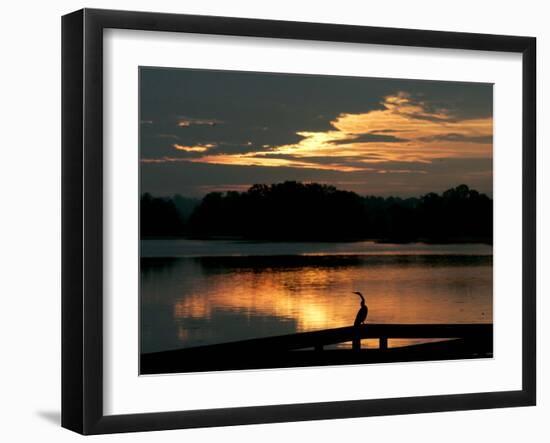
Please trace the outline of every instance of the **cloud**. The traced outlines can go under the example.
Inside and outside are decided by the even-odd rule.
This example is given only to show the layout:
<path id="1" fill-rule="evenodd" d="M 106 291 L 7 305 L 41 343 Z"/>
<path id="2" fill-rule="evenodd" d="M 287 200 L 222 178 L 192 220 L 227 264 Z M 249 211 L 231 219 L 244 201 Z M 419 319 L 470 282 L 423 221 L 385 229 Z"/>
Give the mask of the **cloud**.
<path id="1" fill-rule="evenodd" d="M 271 145 L 265 144 L 260 144 L 254 143 L 250 141 L 239 143 L 219 142 L 215 148 L 208 152 L 213 155 L 224 154 L 236 154 L 255 153 L 269 151 L 274 149 Z"/>
<path id="2" fill-rule="evenodd" d="M 428 164 L 440 158 L 484 158 L 492 156 L 493 117 L 459 118 L 447 109 L 433 105 L 402 90 L 383 97 L 379 107 L 360 113 L 340 113 L 331 120 L 328 129 L 316 131 L 295 131 L 296 142 L 287 144 L 255 143 L 246 139 L 239 143 L 216 141 L 188 144 L 175 144 L 171 146 L 191 162 L 225 165 L 312 168 L 345 172 L 374 171 L 376 163 L 393 162 Z M 213 125 L 218 120 L 194 119 L 184 118 L 178 123 L 184 127 L 196 125 Z M 393 168 L 377 168 L 386 173 Z M 176 157 L 169 154 L 165 158 Z M 409 172 L 413 169 L 403 168 Z"/>
<path id="3" fill-rule="evenodd" d="M 493 135 L 487 135 L 469 136 L 464 134 L 456 133 L 450 133 L 446 134 L 442 134 L 423 138 L 420 140 L 428 142 L 437 141 L 462 142 L 473 143 L 488 144 L 492 144 L 493 140 Z"/>
<path id="4" fill-rule="evenodd" d="M 179 157 L 173 157 L 163 156 L 165 157 L 155 158 L 142 158 L 141 157 L 140 162 L 146 164 L 160 164 L 169 163 L 184 162 L 188 161 L 188 159 Z"/>
<path id="5" fill-rule="evenodd" d="M 430 162 L 437 158 L 460 157 L 484 157 L 491 155 L 492 117 L 459 120 L 444 109 L 435 109 L 403 92 L 399 92 L 384 98 L 382 102 L 383 108 L 364 113 L 354 114 L 341 113 L 332 122 L 333 130 L 321 132 L 298 132 L 303 138 L 298 144 L 277 147 L 271 152 L 291 154 L 303 161 L 310 157 L 317 157 L 321 155 L 328 157 L 340 157 L 345 156 L 366 162 L 391 161 Z"/>
<path id="6" fill-rule="evenodd" d="M 348 164 L 340 164 L 336 162 L 328 164 L 320 164 L 307 158 L 291 157 L 286 158 L 279 156 L 270 156 L 266 153 L 262 155 L 258 153 L 250 153 L 252 154 L 230 155 L 215 155 L 189 159 L 190 162 L 196 162 L 223 165 L 257 166 L 276 167 L 284 167 L 309 168 L 323 170 L 355 171 L 365 169 L 363 166 L 359 167 Z"/>
<path id="7" fill-rule="evenodd" d="M 218 124 L 222 124 L 223 122 L 219 120 L 215 119 L 203 119 L 191 118 L 182 116 L 178 119 L 177 126 L 181 128 L 185 128 L 193 126 L 215 126 Z"/>
<path id="8" fill-rule="evenodd" d="M 404 138 L 399 138 L 392 135 L 387 135 L 378 131 L 377 133 L 376 131 L 370 133 L 354 135 L 348 139 L 340 140 L 335 140 L 334 143 L 342 144 L 361 143 L 386 142 L 404 142 L 409 140 Z"/>
<path id="9" fill-rule="evenodd" d="M 208 144 L 191 146 L 187 146 L 179 144 L 174 144 L 173 147 L 177 150 L 187 152 L 197 152 L 202 153 L 207 151 L 212 148 L 216 147 L 216 144 Z"/>

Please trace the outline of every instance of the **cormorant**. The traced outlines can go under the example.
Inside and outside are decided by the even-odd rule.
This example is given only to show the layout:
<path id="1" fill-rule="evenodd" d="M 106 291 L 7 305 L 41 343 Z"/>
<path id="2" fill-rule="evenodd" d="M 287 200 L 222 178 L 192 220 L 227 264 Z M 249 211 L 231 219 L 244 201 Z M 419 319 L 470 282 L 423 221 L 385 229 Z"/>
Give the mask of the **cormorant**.
<path id="1" fill-rule="evenodd" d="M 360 309 L 358 311 L 354 322 L 354 326 L 359 326 L 365 323 L 368 313 L 368 308 L 365 302 L 365 299 L 361 292 L 352 292 L 355 294 L 359 295 L 361 299 L 360 305 Z"/>

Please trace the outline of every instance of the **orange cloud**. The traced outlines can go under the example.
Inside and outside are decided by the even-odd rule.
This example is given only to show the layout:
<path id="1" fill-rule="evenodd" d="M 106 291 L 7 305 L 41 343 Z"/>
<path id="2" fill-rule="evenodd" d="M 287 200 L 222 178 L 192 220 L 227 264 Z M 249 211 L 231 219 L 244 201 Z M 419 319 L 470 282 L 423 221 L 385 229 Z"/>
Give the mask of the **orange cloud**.
<path id="1" fill-rule="evenodd" d="M 427 103 L 413 99 L 407 92 L 400 92 L 383 98 L 382 109 L 357 114 L 341 113 L 331 123 L 332 129 L 323 132 L 299 131 L 295 133 L 302 138 L 298 143 L 278 146 L 271 146 L 269 151 L 256 151 L 237 154 L 208 155 L 188 160 L 194 162 L 234 165 L 249 165 L 275 167 L 280 166 L 348 171 L 369 170 L 375 163 L 392 161 L 429 163 L 438 158 L 483 158 L 492 156 L 492 144 L 493 122 L 492 117 L 459 120 L 453 117 L 448 110 L 442 109 L 432 110 Z M 177 149 L 188 152 L 206 152 L 210 145 L 187 146 L 173 145 Z M 346 158 L 349 164 L 336 160 Z M 317 160 L 323 158 L 322 163 Z"/>
<path id="2" fill-rule="evenodd" d="M 198 158 L 194 158 L 186 159 L 187 161 L 194 162 L 229 165 L 258 166 L 277 167 L 292 167 L 309 168 L 325 170 L 338 170 L 346 172 L 357 171 L 367 169 L 362 167 L 342 165 L 336 162 L 332 164 L 320 164 L 313 161 L 304 160 L 297 158 L 278 158 L 270 155 L 266 152 L 254 152 L 243 154 L 229 154 L 206 156 Z"/>
<path id="3" fill-rule="evenodd" d="M 186 152 L 206 152 L 207 150 L 217 146 L 214 144 L 207 144 L 201 145 L 201 144 L 193 146 L 187 146 L 179 144 L 174 144 L 173 147 L 178 150 Z"/>

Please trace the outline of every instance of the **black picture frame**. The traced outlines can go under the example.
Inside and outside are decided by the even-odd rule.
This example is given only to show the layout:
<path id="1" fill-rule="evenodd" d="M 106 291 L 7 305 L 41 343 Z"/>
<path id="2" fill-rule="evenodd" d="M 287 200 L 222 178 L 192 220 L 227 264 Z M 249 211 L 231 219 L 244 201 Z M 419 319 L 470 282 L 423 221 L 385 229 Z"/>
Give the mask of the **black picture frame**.
<path id="1" fill-rule="evenodd" d="M 62 426 L 82 434 L 95 434 L 310 420 L 494 408 L 536 405 L 536 111 L 536 38 L 524 37 L 386 28 L 173 14 L 83 9 L 64 16 L 62 20 Z M 522 389 L 510 391 L 313 403 L 117 415 L 105 415 L 103 411 L 103 301 L 102 297 L 103 241 L 103 87 L 103 30 L 108 28 L 307 40 L 508 52 L 522 54 L 523 75 L 522 120 L 523 189 L 522 326 Z"/>

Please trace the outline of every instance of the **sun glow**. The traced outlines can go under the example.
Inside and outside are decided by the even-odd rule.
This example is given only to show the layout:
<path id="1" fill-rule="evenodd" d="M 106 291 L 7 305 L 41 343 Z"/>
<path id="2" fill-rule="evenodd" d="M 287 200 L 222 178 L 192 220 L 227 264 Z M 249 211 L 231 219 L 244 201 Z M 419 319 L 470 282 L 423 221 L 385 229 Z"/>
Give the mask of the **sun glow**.
<path id="1" fill-rule="evenodd" d="M 406 291 L 402 290 L 404 282 L 409 282 L 413 274 L 421 283 L 432 271 L 428 269 L 422 270 L 418 267 L 383 266 L 385 267 L 340 268 L 308 267 L 298 269 L 272 270 L 264 268 L 261 273 L 254 269 L 244 268 L 230 278 L 225 273 L 209 275 L 208 281 L 201 291 L 192 291 L 176 299 L 172 306 L 173 319 L 214 319 L 217 312 L 247 312 L 249 316 L 280 319 L 292 322 L 298 332 L 348 326 L 352 324 L 359 307 L 359 298 L 352 293 L 355 281 L 368 281 L 367 302 L 369 309 L 368 321 L 372 323 L 397 322 L 409 323 L 422 322 L 455 322 L 480 317 L 479 306 L 474 304 L 469 309 L 457 310 L 457 299 L 453 297 L 436 297 L 436 301 L 426 298 L 427 287 L 422 284 L 405 285 Z M 484 321 L 492 321 L 492 312 L 489 307 L 484 307 L 485 314 Z M 443 290 L 440 284 L 436 290 Z"/>

